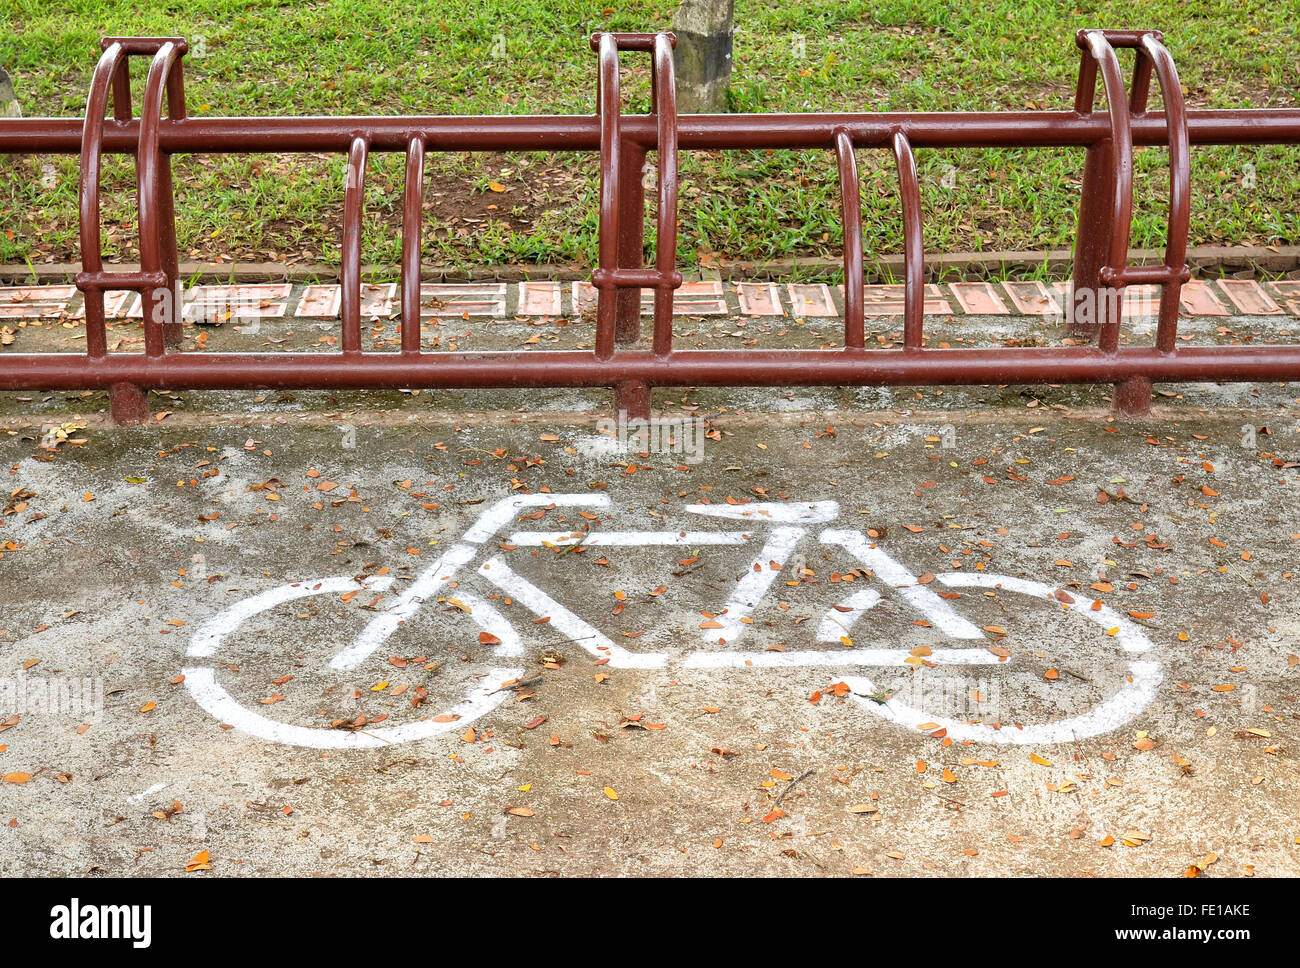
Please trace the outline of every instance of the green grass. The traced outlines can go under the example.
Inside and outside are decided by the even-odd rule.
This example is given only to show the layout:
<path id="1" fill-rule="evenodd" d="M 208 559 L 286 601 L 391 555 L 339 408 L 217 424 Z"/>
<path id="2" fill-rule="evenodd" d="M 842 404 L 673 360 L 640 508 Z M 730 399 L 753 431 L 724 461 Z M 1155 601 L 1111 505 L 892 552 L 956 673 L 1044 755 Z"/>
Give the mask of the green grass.
<path id="1" fill-rule="evenodd" d="M 78 116 L 103 34 L 185 35 L 196 49 L 185 61 L 191 115 L 490 113 L 587 113 L 594 110 L 595 62 L 584 38 L 592 29 L 666 29 L 674 5 L 634 1 L 618 5 L 490 0 L 470 4 L 433 0 L 170 0 L 146 5 L 130 0 L 6 0 L 0 15 L 0 62 L 10 71 L 26 114 Z M 1079 26 L 1158 27 L 1164 30 L 1193 107 L 1300 105 L 1296 80 L 1300 19 L 1270 0 L 1103 0 L 1063 4 L 1044 0 L 814 0 L 797 6 L 776 0 L 739 0 L 732 102 L 739 111 L 1064 109 L 1070 106 L 1078 57 L 1071 37 Z M 596 157 L 591 154 L 431 155 L 424 261 L 441 265 L 594 262 L 596 228 Z M 201 261 L 288 259 L 337 263 L 345 161 L 340 155 L 178 156 L 178 232 L 184 257 Z M 839 254 L 838 180 L 830 151 L 693 153 L 683 156 L 679 258 L 686 265 L 717 258 L 769 259 Z M 1060 248 L 1071 245 L 1082 164 L 1078 150 L 920 151 L 927 251 Z M 1193 155 L 1192 241 L 1196 244 L 1285 244 L 1300 240 L 1300 149 L 1267 147 L 1197 149 Z M 29 156 L 0 163 L 0 262 L 75 260 L 77 254 L 76 158 Z M 402 158 L 380 154 L 370 160 L 363 259 L 394 266 L 400 250 Z M 882 152 L 860 152 L 865 242 L 870 253 L 899 252 L 902 229 L 892 159 Z M 106 160 L 105 251 L 111 258 L 134 259 L 134 172 L 129 158 Z M 1163 149 L 1138 151 L 1133 246 L 1162 244 L 1167 171 Z M 632 106 L 643 111 L 647 101 L 647 59 L 625 57 Z"/>

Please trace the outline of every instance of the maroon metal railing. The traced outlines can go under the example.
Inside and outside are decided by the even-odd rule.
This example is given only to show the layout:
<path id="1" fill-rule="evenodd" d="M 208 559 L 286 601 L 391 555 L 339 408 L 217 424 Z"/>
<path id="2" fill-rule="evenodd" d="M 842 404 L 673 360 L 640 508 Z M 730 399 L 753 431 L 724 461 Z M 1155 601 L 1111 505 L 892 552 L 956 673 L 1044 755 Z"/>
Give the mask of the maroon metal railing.
<path id="1" fill-rule="evenodd" d="M 640 289 L 654 288 L 652 347 L 657 356 L 671 352 L 674 290 L 684 281 L 675 264 L 677 229 L 677 123 L 673 52 L 675 38 L 669 33 L 651 34 L 602 33 L 591 36 L 591 48 L 599 54 L 598 112 L 600 119 L 601 179 L 598 267 L 592 274 L 592 284 L 598 291 L 595 355 L 601 361 L 614 359 L 616 339 L 635 340 L 639 335 Z M 638 163 L 634 172 L 624 170 L 621 102 L 618 53 L 622 51 L 648 51 L 652 54 L 651 111 L 656 127 L 658 191 L 655 268 L 628 267 L 624 262 L 642 262 L 641 239 L 644 204 L 638 193 L 620 185 L 629 176 L 639 181 L 645 152 L 631 153 Z M 619 407 L 639 413 L 649 413 L 649 385 L 629 380 L 619 386 Z M 625 319 L 631 314 L 637 325 L 618 327 L 620 310 Z M 621 290 L 630 290 L 628 302 L 618 303 Z M 620 230 L 628 222 L 626 239 Z"/>
<path id="2" fill-rule="evenodd" d="M 139 291 L 145 319 L 156 323 L 145 327 L 145 354 L 152 359 L 162 359 L 166 348 L 181 345 L 180 293 L 170 156 L 160 151 L 158 143 L 164 89 L 171 120 L 183 120 L 186 116 L 181 58 L 188 46 L 181 38 L 106 38 L 102 43 L 103 53 L 92 78 L 80 148 L 80 239 L 83 268 L 74 281 L 84 293 L 88 358 L 103 359 L 107 354 L 104 292 L 112 290 Z M 130 122 L 132 106 L 128 61 L 131 56 L 152 56 L 145 89 L 136 156 L 140 236 L 140 268 L 138 272 L 111 272 L 103 269 L 100 216 L 100 176 L 105 109 L 111 93 L 115 122 Z M 148 410 L 143 393 L 131 385 L 111 388 L 114 415 L 125 421 L 141 420 Z"/>
<path id="3" fill-rule="evenodd" d="M 1081 61 L 1074 109 L 1067 112 L 676 115 L 672 34 L 600 33 L 590 39 L 598 58 L 598 107 L 593 116 L 191 118 L 186 116 L 182 65 L 187 43 L 179 38 L 109 38 L 92 80 L 84 119 L 0 119 L 0 153 L 79 153 L 82 269 L 75 280 L 86 296 L 87 353 L 0 353 L 0 390 L 109 388 L 113 417 L 130 422 L 146 417 L 148 389 L 613 387 L 616 408 L 645 416 L 655 386 L 1113 383 L 1116 410 L 1136 415 L 1149 409 L 1152 381 L 1300 380 L 1300 345 L 1176 346 L 1180 286 L 1186 281 L 1192 144 L 1300 144 L 1300 109 L 1190 110 L 1185 106 L 1175 66 L 1158 31 L 1084 31 L 1077 35 Z M 420 338 L 420 254 L 424 168 L 427 151 L 581 150 L 598 152 L 601 176 L 595 344 L 591 351 L 424 352 Z M 340 152 L 347 156 L 342 252 L 341 350 L 337 353 L 179 352 L 181 312 L 170 157 L 173 153 Z M 673 347 L 673 294 L 683 280 L 676 266 L 678 150 L 825 148 L 838 164 L 844 232 L 845 344 L 839 349 L 678 350 Z M 923 345 L 924 257 L 916 149 L 1001 147 L 1083 147 L 1086 151 L 1068 321 L 1095 343 L 1045 348 L 931 349 Z M 361 219 L 367 161 L 373 152 L 404 152 L 406 159 L 402 228 L 400 352 L 365 352 L 361 340 Z M 897 167 L 903 220 L 905 290 L 901 349 L 865 347 L 863 245 L 856 150 L 891 150 Z M 133 154 L 138 162 L 140 270 L 105 271 L 101 254 L 99 170 L 103 152 Z M 1166 145 L 1170 163 L 1168 236 L 1162 265 L 1129 266 L 1134 146 Z M 107 352 L 103 292 L 138 290 L 144 307 L 145 352 Z M 1154 345 L 1121 346 L 1119 295 L 1135 283 L 1163 287 Z M 649 115 L 623 115 L 619 79 L 619 53 L 651 54 L 652 102 Z M 656 251 L 652 268 L 645 265 L 643 165 L 650 150 L 657 152 Z M 127 62 L 131 56 L 152 56 L 139 118 L 132 117 Z M 650 346 L 641 349 L 640 291 L 655 291 Z M 1118 50 L 1133 50 L 1133 75 L 1126 91 Z M 1163 112 L 1146 110 L 1153 75 L 1162 91 Z M 1094 108 L 1099 79 L 1107 99 L 1104 112 Z"/>
<path id="4" fill-rule="evenodd" d="M 1100 325 L 1100 348 L 1113 354 L 1119 346 L 1119 289 L 1131 284 L 1155 284 L 1162 287 L 1156 345 L 1163 352 L 1173 352 L 1182 284 L 1190 279 L 1190 268 L 1185 262 L 1190 212 L 1190 167 L 1187 111 L 1176 69 L 1158 31 L 1091 31 L 1080 31 L 1075 39 L 1082 52 L 1075 106 L 1077 114 L 1092 114 L 1099 71 L 1108 103 L 1110 139 L 1096 150 L 1109 152 L 1107 166 L 1110 212 L 1109 223 L 1093 227 L 1097 234 L 1088 241 L 1097 249 L 1104 249 L 1105 257 L 1094 277 L 1079 278 L 1077 249 L 1074 300 L 1075 317 L 1088 325 L 1076 328 L 1089 333 Z M 1158 79 L 1165 108 L 1170 175 L 1168 231 L 1165 260 L 1162 265 L 1135 267 L 1127 265 L 1132 215 L 1132 119 L 1145 115 L 1153 68 Z M 1122 410 L 1144 409 L 1150 397 L 1151 380 L 1139 377 L 1116 387 L 1116 407 Z M 1116 49 L 1127 48 L 1136 51 L 1132 85 L 1126 95 Z M 1092 299 L 1092 319 L 1086 318 L 1084 299 Z M 1079 246 L 1084 245 L 1085 231 L 1081 224 Z"/>

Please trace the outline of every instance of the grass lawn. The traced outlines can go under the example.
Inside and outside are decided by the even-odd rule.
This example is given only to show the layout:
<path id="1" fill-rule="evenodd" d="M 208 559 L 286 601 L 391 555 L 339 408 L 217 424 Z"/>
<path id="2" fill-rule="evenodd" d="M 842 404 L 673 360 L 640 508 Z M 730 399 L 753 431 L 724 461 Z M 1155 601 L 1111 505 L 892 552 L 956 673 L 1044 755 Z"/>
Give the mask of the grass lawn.
<path id="1" fill-rule="evenodd" d="M 185 62 L 191 115 L 493 113 L 586 113 L 595 110 L 595 59 L 584 39 L 592 29 L 667 29 L 674 4 L 631 0 L 614 8 L 579 1 L 191 0 L 143 4 L 135 0 L 4 0 L 0 15 L 0 64 L 10 71 L 26 115 L 79 116 L 103 34 L 184 35 L 195 49 Z M 1071 36 L 1081 26 L 1160 27 L 1177 62 L 1191 106 L 1222 107 L 1300 105 L 1300 19 L 1270 0 L 851 0 L 847 2 L 738 0 L 732 100 L 737 111 L 1067 109 L 1079 58 Z M 594 263 L 597 204 L 594 154 L 517 153 L 429 156 L 425 264 Z M 326 155 L 178 156 L 178 231 L 185 258 L 338 262 L 345 158 Z M 686 265 L 723 257 L 763 259 L 839 254 L 837 182 L 832 152 L 737 152 L 683 154 L 679 259 Z M 1071 245 L 1082 166 L 1080 150 L 920 151 L 927 251 L 1038 249 Z M 1282 244 L 1300 241 L 1300 148 L 1202 148 L 1193 152 L 1193 244 Z M 76 157 L 0 158 L 0 263 L 76 260 Z M 371 158 L 363 262 L 397 265 L 403 158 L 389 154 Z M 892 158 L 884 152 L 861 152 L 865 244 L 870 252 L 899 252 L 902 230 Z M 129 158 L 106 159 L 105 246 L 112 258 L 134 259 L 134 170 Z M 1159 246 L 1163 240 L 1167 172 L 1164 149 L 1139 150 L 1134 246 Z M 648 59 L 633 55 L 624 76 L 639 110 L 647 103 Z"/>

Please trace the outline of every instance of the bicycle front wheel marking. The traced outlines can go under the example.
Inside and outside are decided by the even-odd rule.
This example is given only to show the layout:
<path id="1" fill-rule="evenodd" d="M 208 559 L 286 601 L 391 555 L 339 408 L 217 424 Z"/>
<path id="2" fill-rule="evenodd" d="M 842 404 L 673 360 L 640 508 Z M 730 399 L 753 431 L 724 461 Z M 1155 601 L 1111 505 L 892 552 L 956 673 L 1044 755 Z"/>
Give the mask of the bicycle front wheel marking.
<path id="1" fill-rule="evenodd" d="M 876 686 L 866 677 L 846 677 L 839 679 L 850 687 L 853 701 L 874 715 L 901 726 L 914 729 L 926 723 L 930 730 L 946 729 L 948 737 L 959 742 L 966 741 L 1016 745 L 1045 745 L 1072 741 L 1109 732 L 1129 722 L 1150 704 L 1162 679 L 1162 668 L 1159 662 L 1135 657 L 1127 663 L 1130 677 L 1116 693 L 1085 713 L 1048 723 L 1026 725 L 1000 724 L 1000 728 L 981 723 L 970 723 L 932 714 L 892 699 L 882 703 L 869 697 L 878 693 Z M 1105 605 L 1093 611 L 1093 601 L 1078 596 L 1070 611 L 1106 628 L 1119 628 L 1115 642 L 1123 652 L 1139 654 L 1149 652 L 1153 646 L 1140 627 Z M 1043 583 L 1001 575 L 971 574 L 939 576 L 939 581 L 950 587 L 995 587 L 1037 598 L 1051 598 L 1054 588 Z"/>

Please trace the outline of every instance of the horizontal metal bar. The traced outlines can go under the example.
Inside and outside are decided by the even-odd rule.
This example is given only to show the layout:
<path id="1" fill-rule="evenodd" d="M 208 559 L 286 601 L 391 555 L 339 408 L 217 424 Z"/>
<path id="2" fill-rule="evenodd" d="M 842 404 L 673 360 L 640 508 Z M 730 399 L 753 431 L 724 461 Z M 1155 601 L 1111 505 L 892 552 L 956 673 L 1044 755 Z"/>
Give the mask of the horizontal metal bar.
<path id="1" fill-rule="evenodd" d="M 1145 376 L 1157 382 L 1285 381 L 1300 379 L 1300 345 L 1262 345 L 1245 347 L 1184 347 L 1166 354 L 1152 347 L 1123 348 L 1111 355 L 1093 347 L 1063 348 L 880 350 L 811 350 L 683 351 L 660 355 L 644 350 L 620 351 L 606 361 L 582 351 L 404 354 L 394 352 L 350 354 L 304 353 L 235 354 L 225 353 L 181 353 L 150 359 L 141 354 L 116 353 L 97 360 L 81 354 L 4 354 L 0 390 L 103 389 L 120 382 L 153 389 L 335 389 L 607 387 L 638 380 L 649 386 L 804 386 L 1113 383 Z"/>
<path id="2" fill-rule="evenodd" d="M 664 271 L 657 268 L 651 269 L 636 269 L 630 268 L 608 269 L 596 268 L 592 273 L 591 284 L 597 288 L 607 287 L 652 288 L 665 284 L 676 288 L 681 286 L 683 279 L 680 270 L 672 269 Z"/>
<path id="3" fill-rule="evenodd" d="M 77 273 L 74 280 L 77 288 L 83 291 L 140 291 L 147 288 L 167 288 L 169 280 L 166 273 L 162 270 L 146 271 L 142 270 L 117 272 L 109 271 L 85 272 Z"/>
<path id="4" fill-rule="evenodd" d="M 188 43 L 183 37 L 156 37 L 112 36 L 101 39 L 101 50 L 107 51 L 110 46 L 118 44 L 126 54 L 136 56 L 153 56 L 165 45 L 169 43 L 175 46 L 181 54 L 188 52 Z"/>
<path id="5" fill-rule="evenodd" d="M 1185 282 L 1190 281 L 1190 267 L 1186 265 L 1175 266 L 1161 265 L 1148 265 L 1146 266 L 1129 266 L 1117 272 L 1108 267 L 1103 268 L 1100 275 L 1103 282 L 1112 286 L 1146 284 L 1163 285 L 1174 281 Z"/>
<path id="6" fill-rule="evenodd" d="M 412 136 L 424 137 L 429 151 L 559 150 L 597 151 L 601 134 L 596 115 L 514 116 L 505 116 L 188 118 L 160 122 L 159 147 L 164 153 L 211 153 L 348 151 L 355 136 L 365 136 L 372 152 L 405 152 Z M 840 128 L 846 131 L 856 147 L 888 148 L 894 131 L 902 131 L 915 148 L 1046 147 L 1089 146 L 1107 139 L 1111 130 L 1104 115 L 1082 116 L 1073 112 L 944 112 L 907 114 L 822 114 L 682 115 L 678 117 L 678 143 L 684 151 L 758 148 L 825 149 Z M 1190 144 L 1300 144 L 1300 108 L 1259 109 L 1187 111 Z M 0 153 L 79 153 L 84 122 L 82 118 L 0 118 Z M 103 151 L 129 155 L 138 144 L 139 121 L 105 121 Z M 1133 142 L 1138 145 L 1164 145 L 1169 142 L 1164 113 L 1150 113 L 1132 120 Z M 623 138 L 653 150 L 658 135 L 653 115 L 626 115 L 619 120 Z"/>
<path id="7" fill-rule="evenodd" d="M 653 32 L 612 32 L 612 36 L 618 51 L 653 52 L 657 34 Z M 590 34 L 589 43 L 592 51 L 598 51 L 603 31 Z M 676 47 L 676 35 L 669 32 L 664 34 L 667 38 L 672 47 Z"/>

